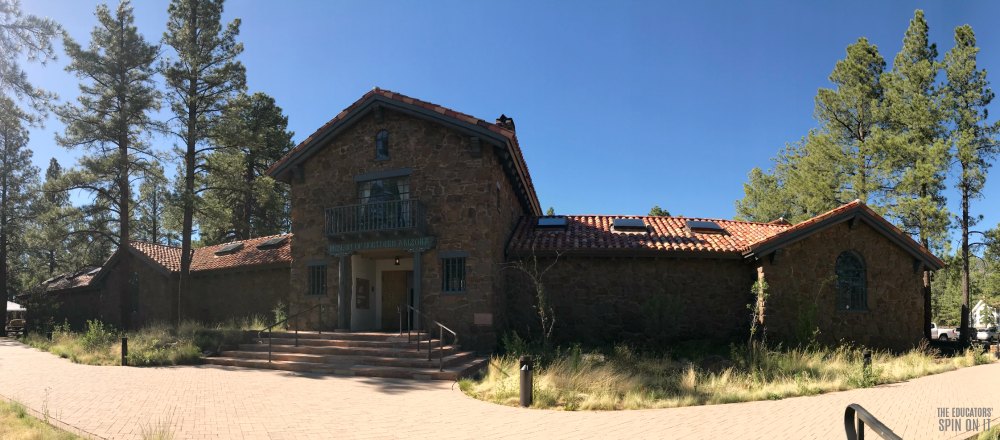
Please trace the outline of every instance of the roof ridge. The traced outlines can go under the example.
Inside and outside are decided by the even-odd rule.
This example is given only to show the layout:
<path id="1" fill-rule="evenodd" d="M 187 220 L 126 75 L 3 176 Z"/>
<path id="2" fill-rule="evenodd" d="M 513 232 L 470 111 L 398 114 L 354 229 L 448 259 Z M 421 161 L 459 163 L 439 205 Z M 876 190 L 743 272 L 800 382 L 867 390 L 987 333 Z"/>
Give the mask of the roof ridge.
<path id="1" fill-rule="evenodd" d="M 244 243 L 257 240 L 274 238 L 288 235 L 288 236 L 292 235 L 291 233 L 282 233 L 263 236 L 247 238 L 239 240 L 234 240 L 229 242 L 219 243 L 198 248 L 193 248 L 193 250 L 198 249 L 206 249 L 214 247 L 223 246 L 238 243 Z"/>
<path id="2" fill-rule="evenodd" d="M 634 214 L 552 214 L 554 215 L 528 216 L 537 218 L 544 217 L 606 217 L 615 218 L 630 217 L 653 218 L 672 219 L 695 220 L 720 221 L 736 223 L 770 226 L 775 226 L 788 228 L 794 225 L 785 225 L 767 222 L 757 222 L 741 220 L 701 217 L 667 216 L 635 215 Z"/>
<path id="3" fill-rule="evenodd" d="M 181 250 L 182 248 L 181 246 L 165 245 L 160 243 L 156 243 L 144 240 L 133 239 L 129 241 L 133 244 L 138 243 L 163 247 L 170 249 L 176 249 Z"/>

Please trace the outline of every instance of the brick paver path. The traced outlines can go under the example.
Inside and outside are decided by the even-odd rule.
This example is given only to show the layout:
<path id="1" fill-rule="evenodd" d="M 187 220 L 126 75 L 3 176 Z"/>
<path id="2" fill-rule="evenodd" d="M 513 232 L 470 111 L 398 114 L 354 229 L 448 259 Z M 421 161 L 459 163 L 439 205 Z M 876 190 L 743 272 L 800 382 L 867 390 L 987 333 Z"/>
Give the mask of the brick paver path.
<path id="1" fill-rule="evenodd" d="M 79 365 L 6 339 L 0 339 L 0 394 L 63 423 L 104 438 L 136 439 L 160 425 L 169 426 L 177 439 L 314 439 L 445 438 L 474 439 L 511 438 L 661 438 L 764 438 L 768 439 L 843 438 L 843 410 L 850 403 L 860 403 L 905 439 L 968 437 L 972 433 L 940 432 L 937 407 L 991 407 L 993 423 L 1000 423 L 1000 363 L 970 368 L 881 387 L 774 401 L 668 409 L 607 412 L 568 412 L 504 407 L 468 398 L 451 383 L 305 375 L 285 372 L 206 366 L 151 368 L 98 367 Z"/>

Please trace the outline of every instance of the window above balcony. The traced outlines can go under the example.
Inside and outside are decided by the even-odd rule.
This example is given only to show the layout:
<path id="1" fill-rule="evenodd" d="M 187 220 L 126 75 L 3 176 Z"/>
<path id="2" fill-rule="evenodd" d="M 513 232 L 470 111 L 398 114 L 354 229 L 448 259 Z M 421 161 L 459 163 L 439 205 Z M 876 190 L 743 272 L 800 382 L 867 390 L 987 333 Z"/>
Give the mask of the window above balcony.
<path id="1" fill-rule="evenodd" d="M 361 204 L 409 200 L 410 188 L 409 177 L 395 177 L 364 181 L 358 183 L 358 197 Z"/>

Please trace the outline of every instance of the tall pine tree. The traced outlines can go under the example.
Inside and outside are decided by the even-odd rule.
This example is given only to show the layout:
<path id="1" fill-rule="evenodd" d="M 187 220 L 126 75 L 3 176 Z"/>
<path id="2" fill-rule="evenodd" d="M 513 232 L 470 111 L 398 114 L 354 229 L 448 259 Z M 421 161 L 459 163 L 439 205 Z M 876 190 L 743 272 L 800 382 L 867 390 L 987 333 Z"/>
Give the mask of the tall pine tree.
<path id="1" fill-rule="evenodd" d="M 175 51 L 175 58 L 168 60 L 164 67 L 170 105 L 175 117 L 174 132 L 183 144 L 182 154 L 183 188 L 179 198 L 183 208 L 181 239 L 182 247 L 177 314 L 177 323 L 181 320 L 180 299 L 182 294 L 187 291 L 190 275 L 193 222 L 200 189 L 195 186 L 204 166 L 204 155 L 214 148 L 207 144 L 211 130 L 228 99 L 245 88 L 245 68 L 236 58 L 242 51 L 242 44 L 236 41 L 241 20 L 237 19 L 223 27 L 221 20 L 224 0 L 172 0 L 168 10 L 169 17 L 163 41 Z"/>
<path id="2" fill-rule="evenodd" d="M 14 103 L 16 114 L 24 121 L 31 123 L 40 121 L 39 115 L 30 113 L 16 104 L 17 99 L 26 101 L 29 106 L 37 112 L 45 113 L 47 107 L 55 95 L 38 88 L 29 81 L 20 64 L 23 59 L 44 63 L 55 58 L 55 51 L 51 42 L 63 32 L 58 25 L 51 20 L 22 13 L 19 0 L 0 0 L 0 95 Z"/>
<path id="3" fill-rule="evenodd" d="M 30 250 L 29 261 L 30 271 L 27 275 L 27 283 L 32 286 L 61 272 L 77 269 L 74 259 L 80 253 L 73 252 L 70 239 L 73 220 L 77 218 L 79 213 L 70 203 L 68 191 L 62 190 L 63 169 L 56 159 L 52 157 L 45 173 L 45 180 L 37 191 L 31 205 L 33 224 L 27 235 Z"/>
<path id="4" fill-rule="evenodd" d="M 982 197 L 987 172 L 996 153 L 997 147 L 995 136 L 1000 124 L 988 124 L 988 107 L 994 96 L 986 77 L 986 71 L 977 65 L 978 46 L 971 26 L 963 25 L 955 29 L 954 46 L 945 56 L 946 83 L 944 87 L 945 105 L 952 129 L 950 139 L 955 159 L 959 168 L 956 186 L 961 198 L 961 212 L 958 219 L 961 233 L 961 243 L 960 256 L 962 265 L 961 276 L 962 305 L 961 314 L 961 329 L 967 329 L 969 325 L 970 289 L 970 228 L 976 224 L 977 218 L 971 212 L 971 202 Z M 962 331 L 960 337 L 963 343 L 967 343 L 969 339 L 968 331 Z"/>
<path id="5" fill-rule="evenodd" d="M 204 241 L 209 244 L 276 234 L 290 230 L 288 186 L 266 175 L 266 170 L 293 147 L 292 139 L 293 133 L 287 130 L 288 119 L 270 96 L 260 92 L 249 96 L 241 95 L 228 105 L 214 131 L 213 142 L 220 147 L 206 158 L 206 168 L 211 171 L 206 176 L 206 188 L 202 217 L 199 221 Z"/>
<path id="6" fill-rule="evenodd" d="M 887 125 L 885 141 L 892 160 L 895 180 L 892 201 L 888 213 L 902 229 L 915 237 L 927 249 L 942 250 L 946 241 L 949 223 L 949 214 L 945 204 L 946 175 L 949 163 L 949 147 L 945 137 L 945 114 L 941 109 L 941 101 L 936 82 L 940 67 L 936 46 L 928 40 L 928 26 L 922 11 L 917 10 L 905 34 L 902 48 L 895 58 L 892 71 L 883 75 L 884 96 L 883 109 Z M 930 338 L 931 306 L 931 274 L 926 269 L 923 274 L 925 320 L 924 327 L 925 337 Z"/>
<path id="7" fill-rule="evenodd" d="M 59 143 L 68 148 L 82 147 L 88 154 L 80 159 L 80 168 L 69 176 L 70 188 L 86 190 L 95 196 L 93 202 L 89 205 L 91 218 L 97 221 L 112 218 L 118 223 L 118 231 L 111 238 L 120 249 L 131 244 L 131 180 L 146 164 L 145 160 L 151 153 L 149 146 L 141 140 L 154 124 L 148 114 L 159 107 L 159 94 L 153 81 L 158 47 L 146 42 L 135 27 L 132 7 L 127 0 L 123 0 L 113 14 L 105 4 L 96 8 L 98 24 L 92 32 L 89 48 L 84 49 L 70 38 L 66 39 L 65 46 L 72 63 L 66 68 L 81 79 L 78 103 L 61 106 L 57 111 L 66 128 L 64 135 L 58 137 Z M 116 289 L 120 296 L 121 325 L 130 327 L 130 295 L 126 295 L 128 277 L 122 276 Z M 120 271 L 126 274 L 132 273 L 130 252 L 121 252 Z M 89 232 L 96 234 L 102 233 L 97 226 Z"/>
<path id="8" fill-rule="evenodd" d="M 31 164 L 32 152 L 27 148 L 28 132 L 23 125 L 25 117 L 13 101 L 4 97 L 0 97 L 0 289 L 3 293 L 5 302 L 24 289 L 17 282 L 19 273 L 25 269 L 22 263 L 26 254 L 23 239 L 30 212 L 28 208 L 32 190 L 38 180 L 38 169 Z M 6 313 L 3 325 L 6 327 Z"/>

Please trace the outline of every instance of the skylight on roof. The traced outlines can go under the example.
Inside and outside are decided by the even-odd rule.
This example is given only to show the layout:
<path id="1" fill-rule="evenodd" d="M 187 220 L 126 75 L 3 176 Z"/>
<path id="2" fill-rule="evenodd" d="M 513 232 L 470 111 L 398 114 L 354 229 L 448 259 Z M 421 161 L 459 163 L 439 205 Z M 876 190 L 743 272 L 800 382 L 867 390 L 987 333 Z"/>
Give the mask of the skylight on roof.
<path id="1" fill-rule="evenodd" d="M 613 220 L 613 230 L 617 232 L 647 232 L 647 228 L 646 225 L 642 219 L 634 219 L 618 218 Z"/>
<path id="2" fill-rule="evenodd" d="M 555 228 L 566 228 L 567 224 L 567 219 L 564 217 L 539 217 L 537 221 L 537 227 L 542 229 Z"/>
<path id="3" fill-rule="evenodd" d="M 726 233 L 725 229 L 716 222 L 712 221 L 703 221 L 687 220 L 686 225 L 692 232 L 712 234 L 724 234 Z"/>
<path id="4" fill-rule="evenodd" d="M 266 249 L 275 248 L 279 247 L 286 242 L 288 237 L 283 235 L 269 239 L 264 242 L 257 245 L 256 247 L 259 249 Z"/>
<path id="5" fill-rule="evenodd" d="M 242 241 L 237 243 L 231 243 L 224 246 L 216 251 L 215 250 L 215 255 L 219 256 L 233 253 L 243 248 L 244 244 Z"/>

